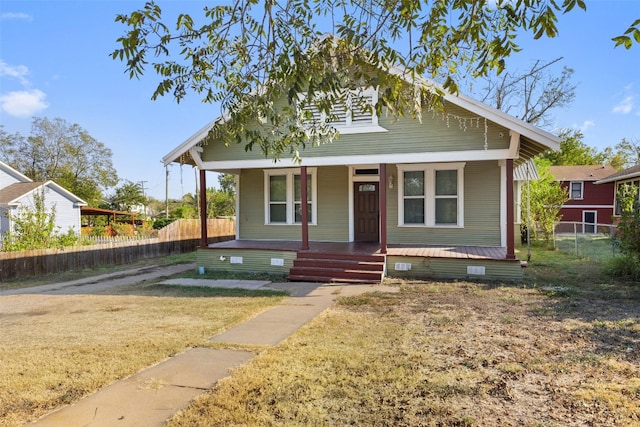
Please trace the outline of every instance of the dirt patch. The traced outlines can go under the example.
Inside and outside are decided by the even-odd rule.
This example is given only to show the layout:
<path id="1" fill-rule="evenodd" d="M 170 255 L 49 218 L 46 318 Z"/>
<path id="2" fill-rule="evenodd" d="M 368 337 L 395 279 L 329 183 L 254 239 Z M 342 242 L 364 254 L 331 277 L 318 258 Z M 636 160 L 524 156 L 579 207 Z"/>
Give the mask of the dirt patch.
<path id="1" fill-rule="evenodd" d="M 427 349 L 432 356 L 429 366 L 442 372 L 454 384 L 464 385 L 473 392 L 458 393 L 456 399 L 440 392 L 439 397 L 450 403 L 453 411 L 463 411 L 473 425 L 564 425 L 631 425 L 640 423 L 638 400 L 640 396 L 640 305 L 636 299 L 610 299 L 575 297 L 554 297 L 538 290 L 512 287 L 497 287 L 468 283 L 406 286 L 402 298 L 385 315 L 394 316 L 414 331 L 406 345 L 409 352 Z M 427 381 L 431 374 L 424 374 Z"/>

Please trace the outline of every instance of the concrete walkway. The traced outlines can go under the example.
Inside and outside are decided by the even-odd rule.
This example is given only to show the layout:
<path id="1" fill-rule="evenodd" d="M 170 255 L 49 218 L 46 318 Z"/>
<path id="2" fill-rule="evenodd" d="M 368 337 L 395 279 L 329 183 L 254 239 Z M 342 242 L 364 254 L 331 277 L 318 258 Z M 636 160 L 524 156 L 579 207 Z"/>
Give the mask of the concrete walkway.
<path id="1" fill-rule="evenodd" d="M 194 348 L 106 387 L 70 406 L 59 409 L 36 422 L 35 426 L 89 426 L 93 427 L 132 426 L 161 426 L 180 409 L 186 407 L 193 398 L 214 386 L 218 380 L 228 375 L 229 369 L 247 362 L 255 356 L 253 352 L 239 350 Z M 355 295 L 374 290 L 394 292 L 398 289 L 375 285 L 323 285 L 315 283 L 225 283 L 224 287 L 244 287 L 256 289 L 276 289 L 287 290 L 291 296 L 278 305 L 212 338 L 211 341 L 219 343 L 275 346 L 334 303 L 337 297 Z M 171 280 L 167 284 L 217 286 L 209 280 L 188 279 L 184 282 Z"/>
<path id="2" fill-rule="evenodd" d="M 30 287 L 5 290 L 0 290 L 0 296 L 8 295 L 29 294 L 85 294 L 118 286 L 122 286 L 170 276 L 190 270 L 196 270 L 196 263 L 190 263 L 188 264 L 178 264 L 167 266 L 156 266 L 144 267 L 92 276 L 75 280 Z"/>

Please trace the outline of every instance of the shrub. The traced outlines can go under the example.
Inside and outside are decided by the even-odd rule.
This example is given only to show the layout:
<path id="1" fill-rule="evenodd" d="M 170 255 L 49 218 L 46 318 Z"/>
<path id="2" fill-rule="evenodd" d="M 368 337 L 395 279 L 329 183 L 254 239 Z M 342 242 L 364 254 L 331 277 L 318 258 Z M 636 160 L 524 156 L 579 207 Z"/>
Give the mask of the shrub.
<path id="1" fill-rule="evenodd" d="M 617 198 L 620 204 L 622 215 L 618 228 L 618 232 L 622 249 L 625 254 L 635 258 L 635 265 L 640 264 L 640 203 L 638 203 L 638 187 L 634 185 L 624 184 L 618 189 Z"/>
<path id="2" fill-rule="evenodd" d="M 625 254 L 612 258 L 605 262 L 604 269 L 606 273 L 612 276 L 624 279 L 628 279 L 634 281 L 640 281 L 640 261 L 633 255 L 626 253 Z"/>
<path id="3" fill-rule="evenodd" d="M 77 245 L 79 243 L 80 239 L 77 233 L 73 229 L 69 229 L 66 234 L 59 234 L 56 238 L 57 242 L 56 246 L 61 247 L 65 247 Z"/>
<path id="4" fill-rule="evenodd" d="M 55 206 L 51 207 L 50 211 L 46 210 L 44 191 L 33 193 L 33 208 L 22 207 L 16 215 L 9 215 L 13 223 L 13 229 L 6 233 L 3 238 L 1 248 L 5 251 L 15 251 L 39 249 L 56 248 L 75 245 L 78 241 L 78 237 L 74 230 L 70 229 L 65 233 L 60 233 L 60 227 L 55 226 L 55 216 L 56 218 Z"/>
<path id="5" fill-rule="evenodd" d="M 153 228 L 157 230 L 165 227 L 171 223 L 175 221 L 175 219 L 171 218 L 158 218 L 154 220 L 153 224 Z"/>
<path id="6" fill-rule="evenodd" d="M 147 238 L 157 236 L 157 232 L 154 229 L 151 223 L 151 222 L 146 221 L 136 228 L 136 232 L 139 237 Z"/>
<path id="7" fill-rule="evenodd" d="M 115 235 L 122 236 L 134 236 L 135 234 L 135 229 L 133 225 L 132 224 L 122 223 L 116 223 L 112 224 L 112 230 L 115 231 Z"/>
<path id="8" fill-rule="evenodd" d="M 91 227 L 89 232 L 88 234 L 93 237 L 99 237 L 108 235 L 107 232 L 106 228 L 103 226 L 98 225 Z"/>

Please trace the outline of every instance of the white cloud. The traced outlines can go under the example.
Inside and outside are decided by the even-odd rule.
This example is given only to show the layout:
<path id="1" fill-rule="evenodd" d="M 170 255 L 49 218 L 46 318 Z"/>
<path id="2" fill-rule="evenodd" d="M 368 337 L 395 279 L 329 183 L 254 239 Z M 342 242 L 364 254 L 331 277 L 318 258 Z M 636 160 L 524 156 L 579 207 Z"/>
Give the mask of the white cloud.
<path id="1" fill-rule="evenodd" d="M 637 109 L 635 102 L 636 95 L 633 91 L 633 84 L 629 84 L 623 88 L 623 94 L 622 92 L 623 99 L 614 106 L 611 113 L 620 114 L 628 114 Z"/>
<path id="2" fill-rule="evenodd" d="M 40 90 L 31 88 L 31 83 L 28 78 L 29 70 L 25 65 L 11 66 L 0 59 L 0 77 L 16 79 L 24 89 L 0 94 L 0 109 L 9 115 L 20 118 L 28 118 L 47 108 L 48 104 L 45 102 L 46 94 Z"/>
<path id="3" fill-rule="evenodd" d="M 23 65 L 13 66 L 8 65 L 4 61 L 0 60 L 0 76 L 7 76 L 12 77 L 18 79 L 23 86 L 29 86 L 29 81 L 26 76 L 30 73 L 27 67 Z"/>
<path id="4" fill-rule="evenodd" d="M 622 114 L 629 114 L 634 108 L 634 96 L 630 95 L 628 96 L 627 96 L 621 101 L 618 104 L 613 107 L 612 111 L 613 113 Z"/>
<path id="5" fill-rule="evenodd" d="M 46 94 L 39 90 L 33 89 L 34 90 L 16 91 L 12 91 L 5 95 L 0 95 L 0 107 L 3 111 L 12 116 L 22 118 L 27 118 L 32 116 L 48 107 L 48 104 L 44 101 Z"/>
<path id="6" fill-rule="evenodd" d="M 33 20 L 32 16 L 28 14 L 24 13 L 5 12 L 0 15 L 0 19 L 5 20 L 24 20 L 30 22 Z"/>
<path id="7" fill-rule="evenodd" d="M 584 133 L 585 132 L 590 128 L 595 127 L 595 122 L 594 122 L 590 120 L 586 120 L 580 125 L 576 125 L 573 127 Z"/>

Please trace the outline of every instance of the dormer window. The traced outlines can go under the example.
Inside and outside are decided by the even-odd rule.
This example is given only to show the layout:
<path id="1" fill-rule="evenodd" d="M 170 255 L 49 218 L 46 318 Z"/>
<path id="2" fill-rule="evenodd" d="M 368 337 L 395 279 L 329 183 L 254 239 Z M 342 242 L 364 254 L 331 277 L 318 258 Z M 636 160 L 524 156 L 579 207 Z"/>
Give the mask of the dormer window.
<path id="1" fill-rule="evenodd" d="M 307 123 L 310 125 L 324 123 L 334 128 L 342 134 L 380 132 L 388 131 L 378 125 L 378 117 L 375 111 L 375 105 L 378 101 L 378 90 L 371 88 L 368 89 L 352 90 L 347 94 L 345 102 L 333 105 L 329 115 L 320 111 L 317 105 L 308 105 L 303 107 L 304 111 L 309 113 Z"/>

